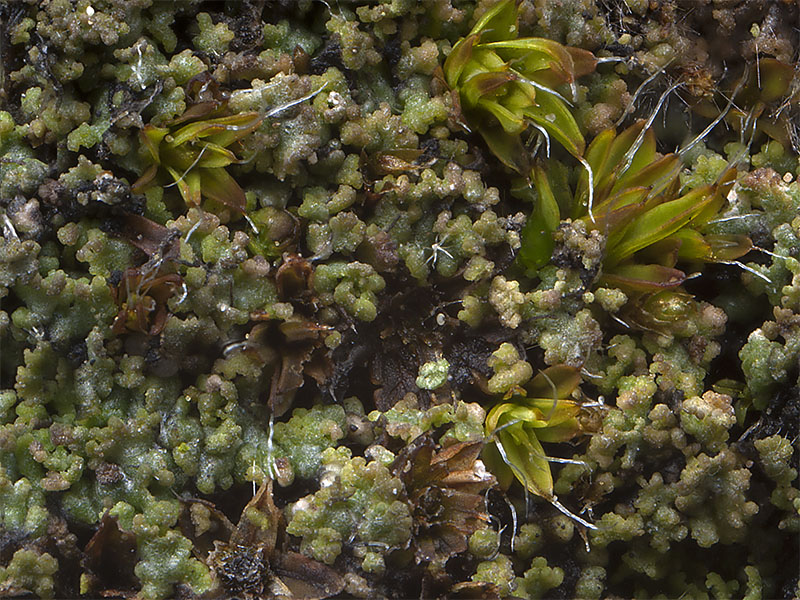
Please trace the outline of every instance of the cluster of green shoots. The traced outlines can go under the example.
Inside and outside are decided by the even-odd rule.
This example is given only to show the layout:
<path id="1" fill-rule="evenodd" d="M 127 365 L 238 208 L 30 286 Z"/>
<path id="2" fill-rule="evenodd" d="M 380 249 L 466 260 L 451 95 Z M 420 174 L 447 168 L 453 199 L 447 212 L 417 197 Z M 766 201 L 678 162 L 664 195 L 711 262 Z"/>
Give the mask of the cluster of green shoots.
<path id="1" fill-rule="evenodd" d="M 680 157 L 674 153 L 661 156 L 656 152 L 656 140 L 652 129 L 647 129 L 643 120 L 618 134 L 611 129 L 601 132 L 588 147 L 584 157 L 594 175 L 592 184 L 588 175 L 582 177 L 573 196 L 568 187 L 553 186 L 545 167 L 538 165 L 532 169 L 532 180 L 538 196 L 536 207 L 524 230 L 520 261 L 526 268 L 535 270 L 548 263 L 552 249 L 552 232 L 557 228 L 563 216 L 583 221 L 587 229 L 598 229 L 606 236 L 606 245 L 600 284 L 619 288 L 631 296 L 674 288 L 685 282 L 687 274 L 677 267 L 678 263 L 727 262 L 742 256 L 752 249 L 752 243 L 746 236 L 709 233 L 709 227 L 726 205 L 726 198 L 735 178 L 735 169 L 729 168 L 714 182 L 681 194 L 679 181 Z M 594 209 L 592 215 L 584 208 L 593 182 Z"/>
<path id="2" fill-rule="evenodd" d="M 515 477 L 523 486 L 526 491 L 546 499 L 558 509 L 590 529 L 594 526 L 573 514 L 560 504 L 553 490 L 553 481 L 550 464 L 553 459 L 546 455 L 541 443 L 555 443 L 568 441 L 582 432 L 578 414 L 584 407 L 572 397 L 580 382 L 580 370 L 562 364 L 547 368 L 521 387 L 514 388 L 507 393 L 503 401 L 491 409 L 486 418 L 484 426 L 487 434 L 493 441 L 484 448 L 483 458 L 490 471 L 496 476 L 501 487 L 508 488 Z"/>
<path id="3" fill-rule="evenodd" d="M 137 192 L 142 192 L 155 185 L 161 185 L 165 188 L 176 186 L 185 203 L 191 207 L 201 207 L 222 217 L 227 208 L 231 217 L 244 216 L 257 231 L 255 226 L 245 213 L 246 199 L 244 191 L 226 169 L 230 165 L 242 163 L 234 150 L 241 140 L 254 132 L 269 118 L 312 98 L 326 88 L 326 84 L 309 94 L 274 107 L 263 113 L 254 111 L 231 114 L 228 108 L 228 98 L 219 92 L 213 79 L 197 77 L 187 85 L 189 92 L 197 96 L 196 101 L 182 114 L 161 127 L 149 124 L 142 129 L 140 137 L 145 152 L 144 159 L 151 164 L 131 188 Z M 170 183 L 164 183 L 164 171 Z"/>
<path id="4" fill-rule="evenodd" d="M 479 132 L 491 150 L 505 165 L 524 175 L 530 170 L 530 154 L 523 143 L 522 136 L 531 128 L 539 132 L 549 148 L 550 138 L 554 139 L 579 161 L 585 151 L 585 140 L 569 108 L 571 102 L 556 89 L 568 86 L 574 97 L 576 78 L 594 71 L 599 60 L 589 51 L 564 46 L 554 41 L 542 38 L 518 38 L 518 18 L 514 0 L 505 0 L 486 12 L 469 34 L 455 45 L 444 64 L 444 74 L 447 84 L 458 94 L 454 95 L 468 124 Z"/>
<path id="5" fill-rule="evenodd" d="M 229 147 L 261 126 L 263 118 L 258 112 L 226 114 L 226 101 L 212 100 L 197 103 L 162 128 L 147 124 L 141 132 L 141 139 L 151 165 L 133 186 L 134 191 L 141 191 L 154 184 L 161 169 L 167 172 L 172 181 L 164 187 L 176 186 L 187 205 L 200 207 L 203 197 L 220 207 L 228 207 L 238 214 L 243 214 L 246 202 L 244 191 L 226 170 L 228 166 L 239 162 L 237 156 Z"/>

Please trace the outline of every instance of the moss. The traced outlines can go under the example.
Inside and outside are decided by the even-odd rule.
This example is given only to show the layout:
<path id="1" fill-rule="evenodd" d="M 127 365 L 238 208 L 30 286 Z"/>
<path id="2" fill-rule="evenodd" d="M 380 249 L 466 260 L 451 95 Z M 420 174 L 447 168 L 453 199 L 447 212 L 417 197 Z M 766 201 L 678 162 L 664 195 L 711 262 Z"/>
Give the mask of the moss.
<path id="1" fill-rule="evenodd" d="M 374 38 L 361 31 L 356 20 L 349 21 L 342 15 L 332 14 L 326 25 L 327 29 L 338 38 L 341 48 L 342 61 L 347 69 L 356 70 L 376 64 L 382 59 L 374 47 Z"/>
<path id="2" fill-rule="evenodd" d="M 33 240 L 21 240 L 12 237 L 9 239 L 4 237 L 0 239 L 0 263 L 4 267 L 0 277 L 0 297 L 7 296 L 9 288 L 17 282 L 24 284 L 28 283 L 37 273 L 37 260 L 41 247 Z"/>
<path id="3" fill-rule="evenodd" d="M 2 497 L 2 523 L 4 528 L 9 531 L 22 531 L 34 536 L 45 534 L 47 524 L 47 512 L 43 509 L 44 491 L 38 485 L 34 486 L 28 478 L 22 477 L 14 481 L 4 477 L 0 481 L 0 497 Z M 7 472 L 11 466 L 4 460 Z"/>
<path id="4" fill-rule="evenodd" d="M 362 118 L 346 122 L 341 129 L 341 140 L 343 144 L 370 152 L 381 150 L 386 151 L 399 148 L 412 148 L 417 146 L 419 137 L 403 124 L 401 117 L 392 114 L 389 104 L 382 104 L 378 109 Z"/>
<path id="5" fill-rule="evenodd" d="M 562 363 L 575 366 L 581 365 L 599 344 L 602 335 L 598 324 L 594 319 L 588 309 L 583 309 L 573 316 L 563 313 L 557 317 L 545 321 L 538 339 L 540 344 L 545 350 L 545 363 L 550 364 L 558 364 Z"/>
<path id="6" fill-rule="evenodd" d="M 780 174 L 790 173 L 791 174 L 796 173 L 798 168 L 798 158 L 788 153 L 780 142 L 773 140 L 762 146 L 760 152 L 751 156 L 751 162 L 753 167 L 760 168 L 768 167 Z"/>
<path id="7" fill-rule="evenodd" d="M 196 593 L 202 593 L 211 587 L 211 579 L 208 569 L 199 561 L 191 556 L 192 543 L 176 531 L 170 531 L 164 536 L 149 540 L 140 540 L 139 545 L 140 560 L 135 567 L 135 574 L 143 581 L 142 596 L 146 598 L 162 598 L 170 595 L 175 584 L 180 583 L 187 584 Z"/>
<path id="8" fill-rule="evenodd" d="M 360 262 L 346 263 L 341 262 L 322 265 L 315 270 L 314 288 L 320 293 L 323 303 L 330 304 L 335 303 L 343 308 L 350 314 L 363 321 L 373 321 L 377 314 L 376 299 L 376 292 L 380 292 L 385 286 L 385 280 L 376 273 L 372 266 Z"/>
<path id="9" fill-rule="evenodd" d="M 491 393 L 498 394 L 510 391 L 526 383 L 533 375 L 533 369 L 530 364 L 520 358 L 516 348 L 512 344 L 505 342 L 491 356 L 487 365 L 496 372 L 487 383 L 487 388 Z"/>
<path id="10" fill-rule="evenodd" d="M 564 572 L 558 567 L 549 567 L 546 559 L 542 557 L 536 557 L 532 561 L 529 569 L 524 573 L 523 577 L 516 579 L 516 589 L 515 594 L 523 598 L 535 599 L 547 597 L 547 592 L 561 585 L 564 578 Z"/>
<path id="11" fill-rule="evenodd" d="M 595 567 L 588 567 L 582 571 L 581 575 L 575 586 L 575 597 L 587 600 L 599 600 L 602 596 L 603 591 L 605 587 L 606 570 L 601 567 L 593 566 Z"/>
<path id="12" fill-rule="evenodd" d="M 376 552 L 367 552 L 365 555 L 361 565 L 361 568 L 367 573 L 382 574 L 386 568 L 384 559 L 382 555 Z"/>
<path id="13" fill-rule="evenodd" d="M 699 395 L 703 389 L 703 380 L 706 371 L 703 366 L 694 361 L 684 346 L 678 343 L 673 343 L 670 347 L 654 354 L 650 368 L 651 372 L 657 374 L 658 385 L 663 389 L 675 388 L 687 395 Z"/>
<path id="14" fill-rule="evenodd" d="M 332 447 L 345 436 L 345 411 L 338 406 L 319 407 L 309 410 L 296 408 L 288 422 L 276 424 L 274 435 L 277 456 L 283 455 L 289 459 L 297 476 L 306 479 L 315 477 L 320 468 L 322 451 Z"/>
<path id="15" fill-rule="evenodd" d="M 575 531 L 575 525 L 573 520 L 568 516 L 564 514 L 558 514 L 547 520 L 545 524 L 546 526 L 546 530 L 550 537 L 562 543 L 568 543 L 572 538 Z"/>
<path id="16" fill-rule="evenodd" d="M 416 385 L 421 389 L 430 390 L 434 390 L 444 385 L 447 380 L 447 376 L 450 365 L 446 359 L 440 359 L 440 360 L 428 362 L 420 366 L 419 374 L 416 380 Z"/>
<path id="17" fill-rule="evenodd" d="M 597 523 L 598 530 L 591 531 L 590 538 L 594 544 L 601 548 L 606 546 L 613 541 L 629 541 L 635 537 L 641 536 L 644 532 L 642 518 L 641 516 L 632 511 L 624 511 L 629 514 L 605 513 Z"/>
<path id="18" fill-rule="evenodd" d="M 153 37 L 159 42 L 166 52 L 170 53 L 174 51 L 177 45 L 177 38 L 173 26 L 175 19 L 175 14 L 168 7 L 156 4 L 152 9 L 152 20 L 147 25 L 148 30 L 152 33 Z"/>
<path id="19" fill-rule="evenodd" d="M 430 98 L 429 94 L 425 89 L 425 81 L 413 77 L 408 83 L 408 87 L 398 96 L 404 107 L 402 118 L 403 124 L 419 135 L 427 133 L 431 126 L 438 122 L 442 122 L 447 118 L 448 112 L 446 104 L 441 97 Z"/>
<path id="20" fill-rule="evenodd" d="M 184 85 L 193 77 L 207 70 L 206 65 L 188 49 L 174 55 L 163 69 L 160 69 L 162 76 L 171 77 L 177 85 Z"/>
<path id="21" fill-rule="evenodd" d="M 756 408 L 764 409 L 770 394 L 778 384 L 787 379 L 789 366 L 800 353 L 800 330 L 790 324 L 794 320 L 790 311 L 784 312 L 777 308 L 775 310 L 779 321 L 783 321 L 789 326 L 782 337 L 784 343 L 778 339 L 777 321 L 766 321 L 763 327 L 755 329 L 748 337 L 747 342 L 739 353 L 748 386 L 752 394 Z"/>
<path id="22" fill-rule="evenodd" d="M 519 290 L 519 281 L 508 281 L 503 276 L 498 276 L 493 279 L 489 294 L 489 301 L 491 305 L 499 315 L 500 320 L 503 325 L 512 329 L 518 327 L 522 320 L 522 316 L 520 310 L 524 303 L 525 297 Z"/>
<path id="23" fill-rule="evenodd" d="M 728 438 L 728 430 L 736 421 L 733 407 L 729 396 L 708 391 L 704 393 L 702 397 L 695 397 L 684 400 L 681 412 L 681 425 L 685 432 L 696 437 L 705 446 L 713 451 L 721 449 Z"/>
<path id="24" fill-rule="evenodd" d="M 420 409 L 417 397 L 409 393 L 386 412 L 374 411 L 367 416 L 372 421 L 379 421 L 388 435 L 402 439 L 407 443 L 436 427 L 440 427 L 446 424 L 453 424 L 443 439 L 452 439 L 463 442 L 481 439 L 483 435 L 483 421 L 485 417 L 485 411 L 480 405 L 462 402 L 457 403 L 454 407 L 447 404 L 440 404 L 425 410 Z"/>
<path id="25" fill-rule="evenodd" d="M 411 516 L 407 505 L 398 499 L 401 483 L 390 474 L 388 468 L 376 461 L 367 462 L 361 457 L 350 458 L 350 452 L 344 448 L 335 449 L 330 448 L 322 453 L 322 471 L 321 480 L 326 483 L 321 490 L 296 502 L 291 509 L 287 532 L 302 538 L 301 551 L 330 564 L 342 550 L 340 540 L 352 538 L 356 545 L 363 544 L 384 551 L 376 550 L 377 555 L 403 545 L 411 536 Z M 370 558 L 367 565 L 372 569 L 375 564 L 376 558 Z"/>
<path id="26" fill-rule="evenodd" d="M 471 327 L 478 327 L 486 313 L 486 305 L 477 296 L 467 295 L 460 300 L 462 308 L 458 313 L 458 318 L 467 324 Z"/>
<path id="27" fill-rule="evenodd" d="M 0 115 L 0 151 L 5 159 L 0 164 L 0 193 L 7 198 L 12 198 L 18 194 L 31 195 L 42 182 L 47 172 L 47 165 L 33 157 L 32 151 L 24 141 L 25 128 L 16 125 L 10 113 L 1 110 Z M 33 115 L 40 106 L 34 104 L 26 112 Z M 35 92 L 29 92 L 23 97 L 30 101 Z"/>
<path id="28" fill-rule="evenodd" d="M 686 538 L 688 530 L 678 510 L 673 508 L 677 495 L 677 491 L 674 486 L 664 485 L 664 481 L 660 474 L 655 474 L 645 484 L 635 502 L 635 506 L 646 521 L 647 530 L 651 537 L 649 545 L 661 553 L 666 553 L 669 549 L 672 542 L 679 542 Z"/>
<path id="29" fill-rule="evenodd" d="M 786 183 L 780 174 L 769 168 L 760 168 L 749 173 L 742 180 L 739 192 L 742 197 L 741 201 L 752 207 L 765 209 L 759 219 L 770 232 L 783 223 L 789 223 L 795 218 L 797 209 L 800 205 L 800 185 L 795 181 L 791 183 Z"/>
<path id="30" fill-rule="evenodd" d="M 745 493 L 749 486 L 750 472 L 739 466 L 738 458 L 732 451 L 723 451 L 712 459 L 703 454 L 689 460 L 677 485 L 679 494 L 675 501 L 676 508 L 690 515 L 689 524 L 690 533 L 701 547 L 708 547 L 719 541 L 729 543 L 742 537 L 747 522 L 758 510 L 757 503 L 746 500 Z M 720 489 L 726 490 L 720 493 Z"/>
<path id="31" fill-rule="evenodd" d="M 493 556 L 499 550 L 499 540 L 497 532 L 489 528 L 477 531 L 472 534 L 469 539 L 469 550 L 472 555 L 479 559 L 487 559 Z"/>
<path id="32" fill-rule="evenodd" d="M 277 49 L 285 53 L 292 53 L 298 45 L 307 53 L 311 55 L 316 51 L 320 44 L 319 38 L 303 27 L 284 19 L 275 24 L 265 23 L 263 27 L 263 31 L 264 39 L 263 44 L 265 48 L 270 48 Z"/>
<path id="33" fill-rule="evenodd" d="M 70 150 L 75 152 L 79 151 L 81 147 L 92 148 L 102 140 L 104 134 L 108 128 L 108 122 L 99 124 L 92 126 L 87 123 L 83 123 L 77 128 L 70 132 L 67 138 L 67 146 Z"/>
<path id="34" fill-rule="evenodd" d="M 793 452 L 791 445 L 787 439 L 778 435 L 775 435 L 755 441 L 754 444 L 760 455 L 763 464 L 768 476 L 780 485 L 790 485 L 797 477 L 797 469 L 791 468 L 788 463 L 789 458 L 792 456 Z"/>
<path id="35" fill-rule="evenodd" d="M 199 13 L 196 18 L 199 29 L 199 33 L 193 38 L 195 48 L 203 52 L 214 55 L 220 55 L 227 51 L 229 43 L 234 39 L 235 35 L 227 26 L 225 23 L 220 23 L 214 24 L 211 17 L 208 13 Z"/>
<path id="36" fill-rule="evenodd" d="M 747 566 L 744 568 L 747 578 L 747 584 L 744 597 L 743 598 L 750 600 L 761 597 L 763 590 L 761 578 L 757 569 L 752 566 Z"/>
<path id="37" fill-rule="evenodd" d="M 90 275 L 108 278 L 114 270 L 122 271 L 133 262 L 133 250 L 130 245 L 118 239 L 110 238 L 104 233 L 97 229 L 90 229 L 84 233 L 86 242 L 76 251 L 75 256 L 78 261 L 90 264 Z"/>
<path id="38" fill-rule="evenodd" d="M 0 567 L 0 581 L 14 593 L 27 591 L 35 594 L 41 598 L 53 598 L 55 585 L 53 576 L 58 568 L 58 562 L 54 557 L 47 553 L 38 554 L 31 550 L 19 549 L 14 554 L 7 567 Z"/>
<path id="39" fill-rule="evenodd" d="M 516 591 L 516 587 L 513 567 L 511 561 L 507 556 L 501 554 L 492 560 L 479 563 L 475 572 L 471 579 L 474 581 L 485 582 L 493 584 L 496 586 L 501 597 L 512 596 Z"/>

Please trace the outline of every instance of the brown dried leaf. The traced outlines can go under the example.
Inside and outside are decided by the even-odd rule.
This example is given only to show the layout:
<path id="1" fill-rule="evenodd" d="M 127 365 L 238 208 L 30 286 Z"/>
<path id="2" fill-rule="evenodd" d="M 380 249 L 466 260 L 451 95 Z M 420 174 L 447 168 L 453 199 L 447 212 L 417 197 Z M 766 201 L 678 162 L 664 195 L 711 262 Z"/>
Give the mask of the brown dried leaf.
<path id="1" fill-rule="evenodd" d="M 333 366 L 328 348 L 324 345 L 324 335 L 332 328 L 297 317 L 279 324 L 270 320 L 272 315 L 261 312 L 254 312 L 250 315 L 253 320 L 264 322 L 256 324 L 247 336 L 244 351 L 249 352 L 264 363 L 274 361 L 275 347 L 280 355 L 280 365 L 272 376 L 268 403 L 275 416 L 280 416 L 288 409 L 296 391 L 303 386 L 306 374 L 310 376 L 321 386 L 327 383 L 333 372 Z"/>
<path id="2" fill-rule="evenodd" d="M 123 531 L 119 526 L 117 518 L 106 512 L 101 519 L 98 529 L 86 545 L 81 565 L 89 579 L 92 593 L 105 597 L 132 597 L 140 586 L 139 580 L 134 573 L 134 567 L 138 561 L 136 535 L 130 532 Z"/>
<path id="3" fill-rule="evenodd" d="M 226 593 L 253 600 L 265 597 L 289 599 L 323 599 L 339 593 L 344 589 L 344 581 L 329 567 L 303 555 L 292 552 L 281 553 L 275 550 L 282 523 L 282 513 L 275 505 L 272 498 L 273 481 L 267 481 L 243 509 L 239 522 L 231 534 L 228 542 L 215 541 L 215 550 L 210 553 L 207 560 Z"/>
<path id="4" fill-rule="evenodd" d="M 180 499 L 185 507 L 179 518 L 178 525 L 182 534 L 193 543 L 193 551 L 197 557 L 205 561 L 214 547 L 214 542 L 220 538 L 225 539 L 229 538 L 235 527 L 221 510 L 220 512 L 212 502 L 197 498 Z"/>
<path id="5" fill-rule="evenodd" d="M 397 245 L 388 233 L 380 231 L 374 235 L 367 235 L 356 251 L 356 257 L 361 261 L 371 265 L 380 273 L 395 271 L 400 259 L 397 249 Z"/>
<path id="6" fill-rule="evenodd" d="M 284 335 L 286 341 L 290 343 L 311 340 L 321 340 L 324 334 L 330 332 L 332 328 L 329 326 L 321 325 L 307 320 L 293 319 L 280 323 L 279 328 L 280 332 Z"/>
<path id="7" fill-rule="evenodd" d="M 295 393 L 304 384 L 304 364 L 310 360 L 315 348 L 309 344 L 294 348 L 284 348 L 281 353 L 282 358 L 280 370 L 272 379 L 269 400 L 269 405 L 274 415 L 279 416 L 287 411 Z"/>
<path id="8" fill-rule="evenodd" d="M 260 488 L 243 510 L 239 522 L 231 534 L 228 542 L 214 541 L 214 550 L 207 556 L 207 562 L 222 585 L 226 592 L 250 599 L 263 597 L 264 586 L 269 574 L 269 560 L 275 550 L 279 526 L 281 522 L 281 513 L 272 501 L 272 481 L 270 480 Z"/>
<path id="9" fill-rule="evenodd" d="M 180 232 L 166 227 L 145 217 L 136 214 L 126 213 L 123 222 L 122 237 L 149 257 L 159 256 L 165 259 L 169 259 L 178 257 Z"/>
<path id="10" fill-rule="evenodd" d="M 409 346 L 403 346 L 391 351 L 386 351 L 374 356 L 370 370 L 371 381 L 376 385 L 381 385 L 374 392 L 374 400 L 379 411 L 387 411 L 409 393 L 416 395 L 421 401 L 422 408 L 428 408 L 425 404 L 427 397 L 420 398 L 419 389 L 416 383 L 418 371 L 418 365 L 424 363 Z"/>
<path id="11" fill-rule="evenodd" d="M 208 555 L 208 563 L 220 585 L 212 589 L 204 598 L 212 599 L 240 597 L 246 600 L 254 600 L 264 597 L 265 584 L 268 580 L 268 559 L 262 548 L 258 547 L 229 544 L 217 541 L 214 545 L 214 550 Z"/>
<path id="12" fill-rule="evenodd" d="M 437 451 L 437 446 L 429 434 L 423 434 L 411 443 L 400 453 L 392 466 L 392 472 L 403 481 L 409 501 L 413 508 L 414 525 L 416 532 L 414 539 L 414 550 L 417 562 L 428 562 L 441 567 L 451 556 L 466 551 L 468 537 L 477 530 L 483 528 L 490 518 L 483 510 L 484 500 L 481 493 L 497 483 L 495 478 L 484 469 L 478 457 L 484 445 L 482 441 L 458 443 Z"/>
<path id="13" fill-rule="evenodd" d="M 129 330 L 152 335 L 158 335 L 163 329 L 169 315 L 166 301 L 182 287 L 182 278 L 177 273 L 157 274 L 158 264 L 151 264 L 152 261 L 141 267 L 127 269 L 117 284 L 111 286 L 111 295 L 119 310 L 112 326 L 112 333 L 119 334 Z"/>
<path id="14" fill-rule="evenodd" d="M 449 600 L 457 600 L 461 599 L 468 600 L 500 600 L 500 590 L 495 584 L 487 582 L 462 582 L 452 586 L 446 597 Z"/>
<path id="15" fill-rule="evenodd" d="M 284 588 L 289 594 L 276 594 L 276 598 L 319 600 L 338 594 L 344 589 L 345 581 L 331 568 L 302 554 L 291 552 L 287 552 L 276 557 L 272 569 Z"/>
<path id="16" fill-rule="evenodd" d="M 288 253 L 284 255 L 283 262 L 276 272 L 275 279 L 279 298 L 282 300 L 291 300 L 306 295 L 310 292 L 313 273 L 313 268 L 310 262 L 298 255 Z"/>
<path id="17" fill-rule="evenodd" d="M 248 503 L 243 510 L 239 522 L 230 538 L 230 543 L 236 545 L 258 547 L 264 549 L 266 556 L 271 555 L 274 551 L 277 539 L 277 534 L 282 514 L 275 505 L 272 498 L 272 481 L 270 480 L 259 488 L 256 494 Z"/>

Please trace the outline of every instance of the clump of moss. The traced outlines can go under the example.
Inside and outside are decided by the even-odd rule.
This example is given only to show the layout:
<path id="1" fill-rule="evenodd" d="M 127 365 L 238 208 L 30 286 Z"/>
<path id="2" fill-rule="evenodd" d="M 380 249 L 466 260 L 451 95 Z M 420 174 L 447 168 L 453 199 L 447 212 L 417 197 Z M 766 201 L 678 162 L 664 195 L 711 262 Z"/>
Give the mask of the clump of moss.
<path id="1" fill-rule="evenodd" d="M 297 501 L 291 509 L 287 532 L 302 538 L 301 548 L 320 561 L 331 565 L 343 550 L 345 540 L 352 553 L 362 559 L 362 569 L 368 572 L 382 571 L 384 567 L 382 557 L 387 551 L 404 546 L 411 537 L 411 517 L 408 506 L 399 496 L 402 485 L 398 479 L 392 476 L 386 465 L 378 460 L 366 461 L 360 457 L 351 458 L 346 448 L 335 449 L 331 448 L 322 453 L 322 466 L 321 481 L 325 483 L 320 491 Z"/>

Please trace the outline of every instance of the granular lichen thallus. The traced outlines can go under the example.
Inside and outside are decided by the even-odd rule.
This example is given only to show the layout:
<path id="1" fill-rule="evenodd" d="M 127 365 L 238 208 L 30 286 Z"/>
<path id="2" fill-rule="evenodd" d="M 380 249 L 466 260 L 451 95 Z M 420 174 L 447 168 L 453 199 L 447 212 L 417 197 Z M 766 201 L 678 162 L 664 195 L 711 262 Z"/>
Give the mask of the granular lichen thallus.
<path id="1" fill-rule="evenodd" d="M 796 594 L 800 495 L 797 470 L 800 355 L 800 82 L 797 64 L 796 2 L 716 2 L 712 12 L 679 0 L 626 3 L 558 0 L 292 3 L 290 12 L 263 2 L 151 2 L 53 0 L 3 4 L 0 133 L 0 591 L 1 597 L 282 598 L 788 597 Z"/>

